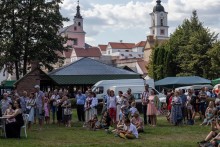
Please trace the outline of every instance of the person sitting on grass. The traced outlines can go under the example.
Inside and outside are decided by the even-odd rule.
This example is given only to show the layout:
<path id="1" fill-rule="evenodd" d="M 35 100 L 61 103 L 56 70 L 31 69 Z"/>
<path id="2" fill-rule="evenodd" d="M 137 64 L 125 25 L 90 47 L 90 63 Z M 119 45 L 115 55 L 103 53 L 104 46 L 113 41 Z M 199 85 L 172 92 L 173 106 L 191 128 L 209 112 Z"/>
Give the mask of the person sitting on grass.
<path id="1" fill-rule="evenodd" d="M 120 115 L 119 120 L 117 126 L 117 128 L 112 131 L 112 133 L 116 133 L 117 134 L 121 131 L 122 131 L 124 127 L 125 115 L 121 114 L 123 115 Z"/>
<path id="2" fill-rule="evenodd" d="M 217 117 L 215 120 L 214 118 L 211 124 L 211 132 L 209 132 L 209 133 L 204 140 L 203 140 L 197 143 L 200 144 L 200 146 L 202 146 L 213 143 L 217 143 L 216 142 L 217 139 L 218 141 L 219 137 L 220 126 Z"/>
<path id="3" fill-rule="evenodd" d="M 207 109 L 207 111 L 205 115 L 206 117 L 203 122 L 203 123 L 199 125 L 203 126 L 201 125 L 207 125 L 208 127 L 209 123 L 210 125 L 214 117 L 214 114 L 212 109 Z"/>
<path id="4" fill-rule="evenodd" d="M 143 132 L 144 132 L 144 125 L 143 120 L 140 116 L 138 111 L 137 110 L 134 114 L 134 116 L 131 120 L 132 124 L 134 124 L 136 127 L 138 131 L 138 133 Z"/>
<path id="5" fill-rule="evenodd" d="M 100 123 L 98 120 L 98 118 L 96 114 L 95 113 L 93 117 L 90 121 L 89 119 L 89 123 L 88 121 L 90 129 L 95 131 L 96 129 L 100 129 L 101 128 Z"/>
<path id="6" fill-rule="evenodd" d="M 119 132 L 119 136 L 122 138 L 127 139 L 133 139 L 138 138 L 138 132 L 136 126 L 135 128 L 135 124 L 134 126 L 130 121 L 130 119 L 126 119 L 124 123 L 124 126 L 123 130 Z"/>
<path id="7" fill-rule="evenodd" d="M 111 123 L 111 119 L 108 112 L 109 111 L 105 111 L 102 117 L 101 122 L 101 128 L 108 129 Z"/>
<path id="8" fill-rule="evenodd" d="M 134 113 L 138 111 L 136 107 L 136 103 L 134 102 L 131 103 L 131 108 L 129 110 L 131 117 L 133 117 Z"/>

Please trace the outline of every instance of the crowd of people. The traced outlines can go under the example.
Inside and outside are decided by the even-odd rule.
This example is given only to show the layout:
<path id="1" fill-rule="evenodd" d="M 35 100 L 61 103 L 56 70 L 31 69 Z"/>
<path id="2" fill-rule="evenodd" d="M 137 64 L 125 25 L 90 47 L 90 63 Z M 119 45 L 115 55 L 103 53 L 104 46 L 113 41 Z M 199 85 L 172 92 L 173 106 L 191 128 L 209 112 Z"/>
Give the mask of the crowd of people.
<path id="1" fill-rule="evenodd" d="M 130 88 L 124 93 L 120 90 L 116 95 L 113 90 L 107 89 L 107 95 L 104 96 L 102 101 L 98 100 L 95 93 L 88 89 L 84 94 L 80 89 L 75 96 L 78 121 L 82 122 L 83 126 L 92 130 L 103 129 L 107 132 L 112 133 L 116 136 L 123 138 L 131 139 L 138 138 L 139 133 L 144 132 L 144 126 L 147 125 L 154 127 L 157 125 L 157 116 L 161 109 L 165 107 L 168 111 L 167 116 L 167 120 L 174 125 L 180 125 L 184 124 L 193 125 L 195 122 L 195 116 L 198 114 L 203 121 L 200 125 L 210 125 L 217 130 L 220 129 L 217 121 L 220 117 L 219 115 L 220 105 L 220 94 L 216 91 L 211 92 L 208 88 L 205 87 L 198 91 L 196 91 L 188 88 L 187 93 L 183 90 L 179 90 L 175 91 L 171 90 L 165 93 L 167 98 L 165 104 L 160 102 L 160 101 L 154 90 L 149 89 L 149 85 L 145 85 L 145 89 L 142 94 L 141 100 L 143 120 L 136 106 L 136 102 L 131 90 Z M 43 124 L 50 124 L 51 119 L 53 124 L 57 123 L 59 126 L 63 124 L 67 127 L 71 127 L 72 111 L 71 101 L 69 99 L 67 90 L 60 90 L 56 89 L 52 92 L 48 93 L 40 90 L 40 86 L 36 84 L 35 90 L 28 95 L 24 90 L 20 96 L 17 91 L 12 94 L 4 93 L 0 103 L 1 111 L 0 115 L 6 117 L 6 134 L 8 138 L 19 138 L 21 126 L 25 123 L 21 114 L 28 114 L 28 129 L 31 129 L 32 124 L 38 122 L 39 130 L 43 129 Z M 214 144 L 220 135 L 217 135 L 216 131 L 212 131 L 202 143 L 207 142 Z M 98 116 L 97 109 L 100 104 L 102 106 L 102 110 L 100 120 Z M 213 99 L 208 103 L 207 99 L 213 96 Z"/>

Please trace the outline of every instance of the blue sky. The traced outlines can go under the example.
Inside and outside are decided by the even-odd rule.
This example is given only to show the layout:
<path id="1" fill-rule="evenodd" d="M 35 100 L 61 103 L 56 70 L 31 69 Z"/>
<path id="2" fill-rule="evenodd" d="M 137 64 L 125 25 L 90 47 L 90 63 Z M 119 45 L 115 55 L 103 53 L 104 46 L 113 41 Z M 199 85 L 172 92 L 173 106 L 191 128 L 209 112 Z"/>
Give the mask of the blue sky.
<path id="1" fill-rule="evenodd" d="M 81 13 L 84 19 L 84 29 L 86 33 L 86 42 L 92 45 L 105 44 L 109 42 L 119 42 L 121 39 L 124 42 L 132 42 L 136 43 L 143 40 L 146 40 L 146 36 L 149 35 L 150 19 L 149 13 L 152 13 L 153 8 L 156 4 L 156 0 L 80 0 Z M 182 21 L 186 18 L 190 18 L 191 14 L 193 10 L 197 10 L 200 21 L 203 22 L 204 26 L 209 27 L 212 32 L 220 33 L 220 0 L 161 0 L 163 5 L 165 9 L 168 13 L 168 17 L 169 33 L 171 33 L 175 30 L 177 26 L 182 24 Z M 68 26 L 73 23 L 73 18 L 76 12 L 77 0 L 64 0 L 61 6 L 61 12 L 63 16 L 67 17 L 71 20 L 63 25 Z"/>

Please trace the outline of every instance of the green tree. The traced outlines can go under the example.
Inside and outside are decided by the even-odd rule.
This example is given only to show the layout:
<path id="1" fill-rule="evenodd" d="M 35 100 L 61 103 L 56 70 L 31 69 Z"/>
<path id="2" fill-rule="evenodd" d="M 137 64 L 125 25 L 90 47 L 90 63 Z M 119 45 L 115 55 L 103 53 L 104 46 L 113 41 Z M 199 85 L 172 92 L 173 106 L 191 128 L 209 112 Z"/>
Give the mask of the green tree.
<path id="1" fill-rule="evenodd" d="M 157 49 L 153 50 L 153 55 L 151 56 L 149 68 L 150 74 L 153 78 L 158 79 L 169 76 L 185 76 L 194 75 L 201 76 L 207 78 L 211 78 L 216 75 L 214 69 L 216 69 L 218 65 L 218 59 L 219 59 L 216 55 L 218 51 L 219 47 L 219 43 L 215 43 L 217 35 L 209 30 L 209 29 L 204 27 L 202 23 L 199 21 L 196 10 L 192 12 L 192 18 L 184 20 L 182 25 L 180 25 L 170 37 L 169 41 L 160 45 Z"/>
<path id="2" fill-rule="evenodd" d="M 62 46 L 66 40 L 62 37 L 58 35 L 58 31 L 63 25 L 63 21 L 67 21 L 68 19 L 63 17 L 60 13 L 60 9 L 59 4 L 62 3 L 62 0 L 52 0 L 48 2 L 44 0 L 11 0 L 7 1 L 4 1 L 0 3 L 0 21 L 1 21 L 0 28 L 0 49 L 1 55 L 0 66 L 1 68 L 5 67 L 10 72 L 16 71 L 16 76 L 18 80 L 20 74 L 24 75 L 27 71 L 27 66 L 31 61 L 36 60 L 40 62 L 44 66 L 50 70 L 53 69 L 51 65 L 57 62 L 62 58 L 58 56 L 57 52 L 61 52 L 66 49 Z"/>

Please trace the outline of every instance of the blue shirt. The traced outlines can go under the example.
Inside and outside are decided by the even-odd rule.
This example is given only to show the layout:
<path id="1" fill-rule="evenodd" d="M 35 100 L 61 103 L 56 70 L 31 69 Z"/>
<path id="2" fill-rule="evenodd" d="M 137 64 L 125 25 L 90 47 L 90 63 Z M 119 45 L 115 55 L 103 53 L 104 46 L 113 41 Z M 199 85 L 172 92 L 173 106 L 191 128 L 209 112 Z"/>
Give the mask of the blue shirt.
<path id="1" fill-rule="evenodd" d="M 184 94 L 180 96 L 182 103 L 182 107 L 184 107 L 187 101 L 187 98 L 185 94 Z"/>
<path id="2" fill-rule="evenodd" d="M 84 105 L 86 100 L 86 96 L 83 94 L 79 95 L 79 94 L 76 95 L 77 103 L 75 104 L 80 105 Z"/>

